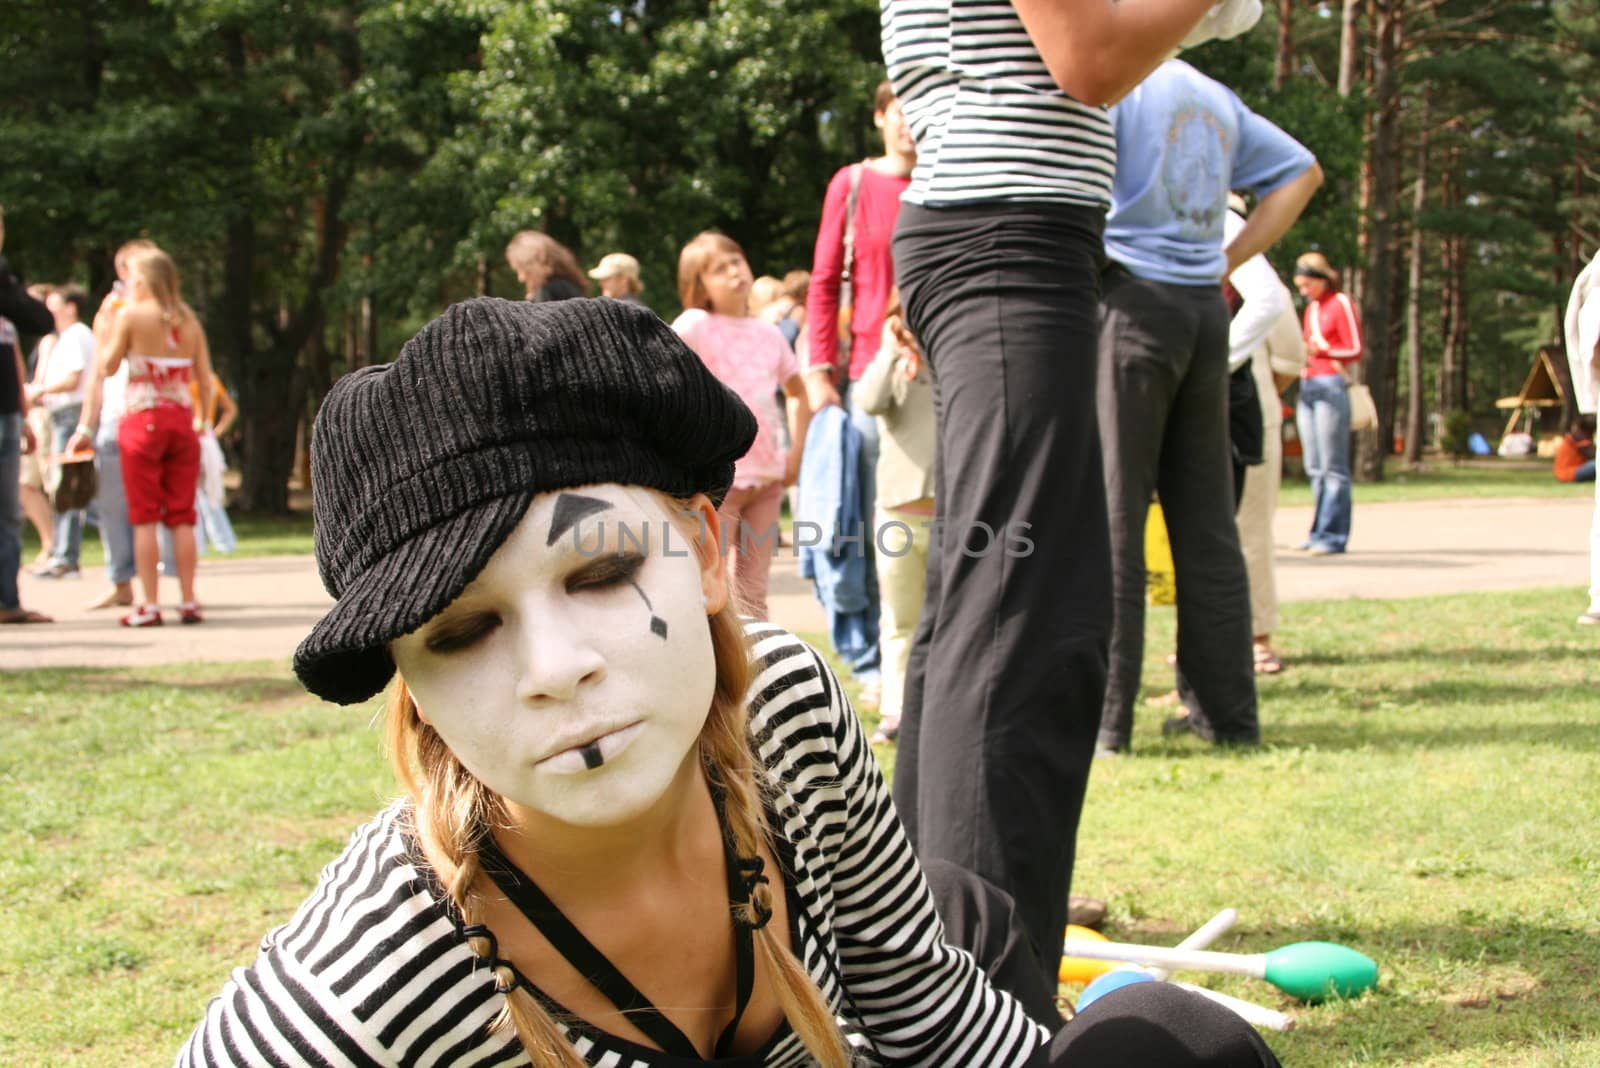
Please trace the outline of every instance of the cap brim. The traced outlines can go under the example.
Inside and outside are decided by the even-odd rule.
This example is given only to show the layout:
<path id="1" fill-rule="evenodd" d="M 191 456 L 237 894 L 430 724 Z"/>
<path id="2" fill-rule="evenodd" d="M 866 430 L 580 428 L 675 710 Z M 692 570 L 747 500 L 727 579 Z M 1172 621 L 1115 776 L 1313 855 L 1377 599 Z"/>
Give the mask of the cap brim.
<path id="1" fill-rule="evenodd" d="M 336 603 L 295 650 L 294 671 L 309 691 L 331 702 L 347 705 L 368 700 L 386 686 L 395 671 L 387 643 L 417 629 L 461 594 L 522 519 L 535 495 L 528 491 L 487 501 L 430 528 L 422 534 L 407 540 L 363 572 L 338 597 Z"/>

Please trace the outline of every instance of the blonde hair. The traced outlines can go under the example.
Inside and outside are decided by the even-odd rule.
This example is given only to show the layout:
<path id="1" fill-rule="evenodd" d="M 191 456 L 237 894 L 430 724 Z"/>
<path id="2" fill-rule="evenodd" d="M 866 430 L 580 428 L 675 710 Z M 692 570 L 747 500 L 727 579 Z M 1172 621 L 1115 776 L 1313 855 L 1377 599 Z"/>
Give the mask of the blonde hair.
<path id="1" fill-rule="evenodd" d="M 750 288 L 748 310 L 752 315 L 759 316 L 762 309 L 785 295 L 782 281 L 773 276 L 764 275 L 755 279 Z"/>
<path id="2" fill-rule="evenodd" d="M 139 253 L 160 248 L 154 242 L 143 238 L 135 238 L 124 243 L 114 252 L 113 262 L 114 268 L 118 268 L 131 265 L 132 258 Z"/>
<path id="3" fill-rule="evenodd" d="M 431 726 L 423 721 L 403 678 L 397 678 L 389 694 L 386 732 L 391 763 L 398 779 L 414 803 L 414 831 L 438 869 L 439 880 L 469 926 L 481 922 L 484 879 L 479 847 L 493 829 L 509 823 L 504 800 L 470 774 Z M 761 775 L 749 735 L 745 695 L 751 680 L 750 654 L 738 619 L 726 608 L 708 618 L 716 666 L 716 683 L 710 708 L 698 741 L 698 754 L 712 786 L 725 790 L 725 817 L 739 856 L 755 857 L 761 844 L 773 851 L 773 833 L 767 822 Z M 756 965 L 771 981 L 777 1001 L 794 1032 L 822 1068 L 847 1068 L 849 1060 L 834 1017 L 816 985 L 770 923 L 753 932 Z M 568 1042 L 559 1022 L 517 980 L 509 966 L 496 966 L 497 988 L 506 995 L 506 1008 L 491 1028 L 513 1026 L 532 1063 L 543 1068 L 585 1068 L 585 1063 Z M 736 905 L 736 919 L 749 924 L 771 913 L 772 891 L 768 883 L 756 883 L 749 902 Z M 489 955 L 490 939 L 476 936 L 469 941 L 476 954 Z M 689 502 L 673 502 L 680 516 Z"/>
<path id="4" fill-rule="evenodd" d="M 729 236 L 716 231 L 704 231 L 687 243 L 680 253 L 677 278 L 679 296 L 685 310 L 696 309 L 711 310 L 711 302 L 701 278 L 718 255 L 733 253 L 746 258 L 743 248 Z"/>
<path id="5" fill-rule="evenodd" d="M 1339 271 L 1333 267 L 1322 253 L 1317 251 L 1308 251 L 1297 257 L 1294 274 L 1321 279 L 1331 290 L 1338 291 L 1341 287 L 1341 276 Z"/>
<path id="6" fill-rule="evenodd" d="M 505 255 L 509 265 L 517 272 L 540 266 L 547 267 L 552 275 L 562 277 L 574 283 L 586 296 L 590 290 L 589 282 L 570 249 L 541 231 L 525 230 L 517 233 L 506 246 Z"/>
<path id="7" fill-rule="evenodd" d="M 180 277 L 174 261 L 161 249 L 153 246 L 133 254 L 129 259 L 130 272 L 143 280 L 151 296 L 161 308 L 163 321 L 175 326 L 194 318 L 193 310 L 182 300 Z"/>

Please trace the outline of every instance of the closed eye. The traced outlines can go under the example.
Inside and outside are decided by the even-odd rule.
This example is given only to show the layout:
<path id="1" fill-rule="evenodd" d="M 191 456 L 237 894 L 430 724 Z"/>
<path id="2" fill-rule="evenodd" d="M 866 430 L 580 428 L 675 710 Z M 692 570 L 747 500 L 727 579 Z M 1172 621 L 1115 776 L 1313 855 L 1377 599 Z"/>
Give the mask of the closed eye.
<path id="1" fill-rule="evenodd" d="M 499 626 L 501 622 L 500 616 L 490 613 L 479 613 L 446 620 L 431 628 L 425 640 L 425 647 L 432 653 L 450 653 L 471 647 Z"/>
<path id="2" fill-rule="evenodd" d="M 581 590 L 602 589 L 632 581 L 645 563 L 645 557 L 638 553 L 618 553 L 593 560 L 574 572 L 567 580 L 568 592 L 576 592 Z"/>

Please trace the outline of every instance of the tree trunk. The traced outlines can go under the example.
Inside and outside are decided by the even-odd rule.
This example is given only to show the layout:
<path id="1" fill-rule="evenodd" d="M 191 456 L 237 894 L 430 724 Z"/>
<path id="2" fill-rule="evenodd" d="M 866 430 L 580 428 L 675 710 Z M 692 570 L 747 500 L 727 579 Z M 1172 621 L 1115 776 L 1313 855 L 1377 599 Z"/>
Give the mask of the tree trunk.
<path id="1" fill-rule="evenodd" d="M 1456 385 L 1456 352 L 1454 342 L 1454 302 L 1459 280 L 1457 275 L 1453 236 L 1447 234 L 1440 239 L 1440 286 L 1439 327 L 1441 342 L 1441 352 L 1437 388 L 1437 404 L 1441 415 L 1447 416 L 1460 406 Z M 1452 178 L 1455 156 L 1453 151 L 1448 153 L 1441 171 L 1439 201 L 1441 209 L 1448 211 L 1454 204 L 1454 184 Z"/>
<path id="2" fill-rule="evenodd" d="M 1278 24 L 1277 41 L 1273 81 L 1273 88 L 1275 92 L 1282 90 L 1292 72 L 1293 62 L 1292 21 L 1295 0 L 1278 0 L 1277 7 Z"/>
<path id="3" fill-rule="evenodd" d="M 1372 195 L 1368 229 L 1367 268 L 1362 303 L 1364 318 L 1366 379 L 1378 408 L 1377 430 L 1359 435 L 1354 475 L 1360 481 L 1381 481 L 1384 457 L 1392 448 L 1395 398 L 1393 307 L 1396 273 L 1393 215 L 1398 193 L 1400 162 L 1397 62 L 1399 58 L 1403 0 L 1374 0 L 1373 113 L 1371 148 Z"/>
<path id="4" fill-rule="evenodd" d="M 1421 111 L 1418 123 L 1415 185 L 1413 190 L 1406 319 L 1406 344 L 1408 359 L 1407 414 L 1405 436 L 1405 459 L 1410 465 L 1421 462 L 1424 433 L 1423 374 L 1421 308 L 1423 240 L 1420 223 L 1426 200 L 1430 100 L 1425 92 L 1421 101 Z"/>
<path id="5" fill-rule="evenodd" d="M 1359 50 L 1358 46 L 1357 21 L 1359 0 L 1343 0 L 1341 16 L 1341 28 L 1337 93 L 1341 97 L 1348 97 L 1352 92 Z"/>

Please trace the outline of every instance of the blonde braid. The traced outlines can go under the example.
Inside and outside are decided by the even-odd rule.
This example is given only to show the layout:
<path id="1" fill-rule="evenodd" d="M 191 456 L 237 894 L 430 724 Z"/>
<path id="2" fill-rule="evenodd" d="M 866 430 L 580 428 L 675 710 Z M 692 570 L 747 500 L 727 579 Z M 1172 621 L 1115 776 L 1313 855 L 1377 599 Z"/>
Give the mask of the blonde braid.
<path id="1" fill-rule="evenodd" d="M 776 856 L 773 833 L 767 821 L 760 783 L 764 779 L 751 743 L 745 699 L 750 677 L 749 654 L 741 627 L 731 612 L 723 611 L 711 617 L 712 637 L 719 667 L 726 661 L 742 665 L 737 672 L 719 670 L 718 686 L 700 743 L 702 760 L 724 793 L 726 822 L 739 857 L 757 857 L 762 844 Z M 850 1060 L 834 1015 L 819 989 L 781 935 L 761 918 L 773 916 L 771 884 L 763 879 L 752 884 L 749 901 L 735 906 L 737 920 L 753 927 L 758 972 L 770 977 L 776 998 L 791 1027 L 821 1068 L 848 1068 Z"/>

